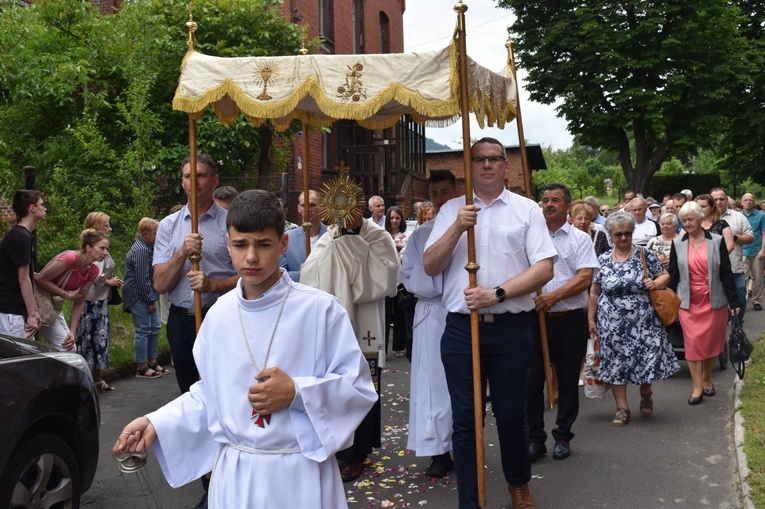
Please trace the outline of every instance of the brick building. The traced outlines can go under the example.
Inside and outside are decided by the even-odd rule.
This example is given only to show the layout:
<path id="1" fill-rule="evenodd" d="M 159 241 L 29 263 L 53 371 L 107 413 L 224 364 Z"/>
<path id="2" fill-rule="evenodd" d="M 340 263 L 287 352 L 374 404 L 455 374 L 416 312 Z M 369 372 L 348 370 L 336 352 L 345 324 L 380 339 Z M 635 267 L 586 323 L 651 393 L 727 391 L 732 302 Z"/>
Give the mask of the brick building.
<path id="1" fill-rule="evenodd" d="M 367 196 L 378 194 L 384 197 L 387 206 L 399 204 L 407 216 L 411 211 L 411 203 L 427 197 L 424 128 L 404 117 L 395 127 L 383 130 L 368 130 L 351 121 L 341 121 L 334 124 L 330 133 L 309 132 L 308 155 L 311 188 L 319 190 L 321 183 L 337 175 L 340 167 L 347 167 L 349 174 L 361 184 Z M 321 51 L 327 54 L 403 53 L 403 15 L 405 8 L 405 0 L 288 0 L 283 4 L 282 13 L 292 22 L 308 26 L 309 37 L 322 36 L 325 40 Z M 296 210 L 297 198 L 303 187 L 302 174 L 304 143 L 301 133 L 294 145 L 294 156 L 288 168 L 289 182 L 286 197 L 292 219 L 298 221 Z"/>
<path id="2" fill-rule="evenodd" d="M 450 170 L 455 174 L 460 191 L 465 193 L 464 178 L 463 149 L 453 149 L 428 152 L 426 156 L 426 164 L 428 171 L 439 170 Z M 509 167 L 505 179 L 506 187 L 512 191 L 523 193 L 524 185 L 520 146 L 506 146 Z M 547 169 L 541 147 L 537 144 L 526 145 L 526 152 L 532 174 L 536 171 Z"/>

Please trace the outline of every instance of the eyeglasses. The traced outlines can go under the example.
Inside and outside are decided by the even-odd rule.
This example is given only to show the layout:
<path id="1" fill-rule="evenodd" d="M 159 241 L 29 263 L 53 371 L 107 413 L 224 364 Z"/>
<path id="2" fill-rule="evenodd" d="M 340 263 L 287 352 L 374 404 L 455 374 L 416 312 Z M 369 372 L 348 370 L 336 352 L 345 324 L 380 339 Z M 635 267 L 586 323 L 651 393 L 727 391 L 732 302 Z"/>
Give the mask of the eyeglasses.
<path id="1" fill-rule="evenodd" d="M 611 234 L 612 237 L 616 237 L 621 238 L 631 237 L 634 233 L 631 231 L 625 231 L 623 232 L 615 232 Z"/>
<path id="2" fill-rule="evenodd" d="M 491 163 L 496 163 L 502 160 L 503 161 L 507 159 L 500 155 L 494 155 L 492 156 L 477 156 L 471 157 L 471 161 L 476 164 L 483 163 L 486 159 Z"/>

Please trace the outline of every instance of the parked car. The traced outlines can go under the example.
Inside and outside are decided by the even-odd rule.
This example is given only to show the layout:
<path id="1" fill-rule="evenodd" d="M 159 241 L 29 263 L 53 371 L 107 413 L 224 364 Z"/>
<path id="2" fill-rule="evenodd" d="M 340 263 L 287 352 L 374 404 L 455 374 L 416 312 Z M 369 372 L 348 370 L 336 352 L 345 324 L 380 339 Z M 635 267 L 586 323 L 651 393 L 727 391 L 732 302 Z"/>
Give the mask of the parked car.
<path id="1" fill-rule="evenodd" d="M 44 507 L 77 508 L 82 494 L 90 488 L 94 478 L 98 461 L 100 413 L 98 398 L 87 363 L 80 354 L 57 351 L 42 343 L 0 334 L 0 435 L 2 442 L 0 449 L 0 508 L 40 508 Z"/>

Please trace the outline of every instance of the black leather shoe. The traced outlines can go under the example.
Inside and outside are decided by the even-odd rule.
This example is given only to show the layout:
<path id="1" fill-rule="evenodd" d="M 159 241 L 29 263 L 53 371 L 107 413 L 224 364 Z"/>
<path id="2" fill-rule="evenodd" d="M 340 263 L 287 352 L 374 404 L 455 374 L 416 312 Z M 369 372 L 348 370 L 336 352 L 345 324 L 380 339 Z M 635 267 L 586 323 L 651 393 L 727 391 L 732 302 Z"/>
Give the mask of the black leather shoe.
<path id="1" fill-rule="evenodd" d="M 698 397 L 694 397 L 694 396 L 689 397 L 688 402 L 689 405 L 697 405 L 703 402 L 703 392 L 702 395 Z"/>
<path id="2" fill-rule="evenodd" d="M 704 397 L 712 397 L 716 395 L 716 392 L 714 387 L 713 387 L 710 389 L 703 388 L 702 392 Z"/>
<path id="3" fill-rule="evenodd" d="M 565 459 L 569 457 L 571 453 L 570 445 L 568 441 L 562 440 L 557 440 L 555 444 L 553 455 L 553 459 L 558 460 Z"/>
<path id="4" fill-rule="evenodd" d="M 440 478 L 447 476 L 449 471 L 454 468 L 454 463 L 449 452 L 440 455 L 436 455 L 431 458 L 430 464 L 425 472 L 426 476 Z"/>
<path id="5" fill-rule="evenodd" d="M 545 455 L 547 452 L 546 446 L 543 444 L 534 443 L 532 442 L 529 446 L 529 457 L 531 462 L 533 462 Z"/>

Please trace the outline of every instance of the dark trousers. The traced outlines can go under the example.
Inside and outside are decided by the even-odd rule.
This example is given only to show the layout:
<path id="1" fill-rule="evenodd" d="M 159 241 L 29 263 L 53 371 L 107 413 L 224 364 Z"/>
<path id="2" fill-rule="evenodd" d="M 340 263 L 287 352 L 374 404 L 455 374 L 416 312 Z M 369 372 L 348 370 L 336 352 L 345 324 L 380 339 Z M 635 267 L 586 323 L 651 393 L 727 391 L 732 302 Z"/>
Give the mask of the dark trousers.
<path id="1" fill-rule="evenodd" d="M 178 384 L 181 393 L 189 392 L 190 387 L 200 378 L 193 356 L 193 348 L 196 337 L 195 315 L 189 315 L 185 309 L 171 305 L 168 317 L 167 330 L 168 341 L 170 345 Z"/>
<path id="2" fill-rule="evenodd" d="M 553 439 L 569 441 L 575 436 L 571 429 L 579 411 L 579 391 L 578 384 L 582 362 L 585 353 L 588 334 L 587 316 L 580 310 L 557 317 L 546 317 L 548 346 L 550 355 L 550 361 L 554 364 L 558 380 L 558 397 L 556 426 L 552 431 Z M 545 378 L 544 363 L 538 314 L 533 313 L 531 317 L 531 331 L 532 335 L 531 358 L 528 375 L 527 411 L 530 440 L 533 443 L 544 444 L 547 437 L 544 427 L 544 416 L 546 401 L 544 396 Z"/>
<path id="3" fill-rule="evenodd" d="M 527 483 L 531 477 L 530 462 L 528 452 L 529 441 L 526 414 L 526 393 L 531 339 L 528 313 L 511 314 L 503 321 L 480 324 L 481 370 L 482 394 L 486 394 L 486 381 L 490 383 L 492 408 L 497 425 L 503 473 L 508 484 L 513 485 Z M 453 420 L 453 449 L 459 496 L 459 509 L 478 509 L 477 477 L 470 320 L 469 316 L 450 313 L 447 317 L 445 330 L 441 342 L 441 352 L 452 406 Z"/>

